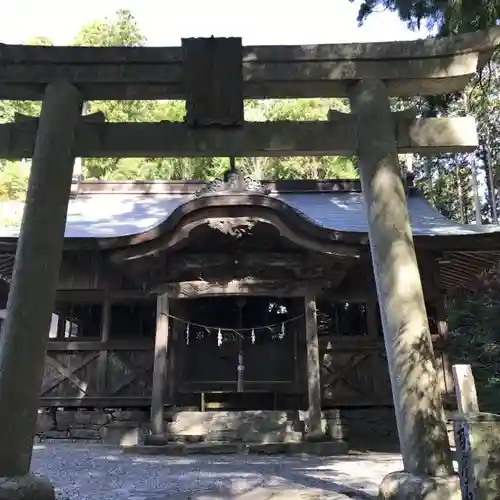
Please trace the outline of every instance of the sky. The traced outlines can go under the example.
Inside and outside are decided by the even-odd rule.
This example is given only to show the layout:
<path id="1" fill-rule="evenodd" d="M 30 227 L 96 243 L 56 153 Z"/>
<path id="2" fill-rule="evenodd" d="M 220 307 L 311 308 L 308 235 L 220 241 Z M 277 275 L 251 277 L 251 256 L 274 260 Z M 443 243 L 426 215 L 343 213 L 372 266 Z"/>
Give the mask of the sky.
<path id="1" fill-rule="evenodd" d="M 0 19 L 0 42 L 11 44 L 22 43 L 36 36 L 45 36 L 58 45 L 69 45 L 80 27 L 92 20 L 112 17 L 119 8 L 131 10 L 148 40 L 148 45 L 159 46 L 179 46 L 183 37 L 224 36 L 243 37 L 243 45 L 281 45 L 408 40 L 427 36 L 425 32 L 410 32 L 394 13 L 382 12 L 373 13 L 363 27 L 358 28 L 356 18 L 360 1 L 352 3 L 348 0 L 255 0 L 244 2 L 233 0 L 115 0 L 11 0 Z"/>

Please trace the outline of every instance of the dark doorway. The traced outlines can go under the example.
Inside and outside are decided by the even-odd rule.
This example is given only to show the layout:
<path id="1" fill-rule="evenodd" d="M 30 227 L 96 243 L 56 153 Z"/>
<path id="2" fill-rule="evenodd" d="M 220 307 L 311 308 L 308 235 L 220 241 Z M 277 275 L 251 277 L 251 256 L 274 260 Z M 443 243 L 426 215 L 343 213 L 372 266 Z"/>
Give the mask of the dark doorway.
<path id="1" fill-rule="evenodd" d="M 280 393 L 292 392 L 296 382 L 297 332 L 302 328 L 303 322 L 292 299 L 260 296 L 230 296 L 190 300 L 188 304 L 189 322 L 186 326 L 184 342 L 185 350 L 183 379 L 191 391 L 198 392 L 204 391 L 222 394 L 247 394 L 268 393 L 275 396 Z M 239 355 L 244 367 L 242 385 L 238 385 L 238 373 Z"/>

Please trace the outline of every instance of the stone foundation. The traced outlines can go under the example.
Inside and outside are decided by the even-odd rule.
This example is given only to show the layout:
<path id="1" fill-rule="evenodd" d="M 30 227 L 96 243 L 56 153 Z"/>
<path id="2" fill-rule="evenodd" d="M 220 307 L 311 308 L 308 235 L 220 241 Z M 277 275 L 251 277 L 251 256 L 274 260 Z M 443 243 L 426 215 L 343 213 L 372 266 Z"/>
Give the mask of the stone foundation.
<path id="1" fill-rule="evenodd" d="M 180 442 L 219 442 L 290 443 L 302 441 L 307 434 L 306 421 L 306 412 L 298 411 L 281 412 L 265 411 L 227 412 L 220 411 L 194 412 L 180 410 L 174 413 L 167 414 L 165 427 L 169 435 L 169 440 Z M 37 439 L 41 441 L 59 439 L 126 446 L 142 443 L 145 435 L 149 435 L 149 409 L 133 410 L 103 409 L 96 410 L 76 409 L 45 409 L 39 411 Z M 398 448 L 398 436 L 393 408 L 374 408 L 329 410 L 323 412 L 322 426 L 327 439 L 334 441 L 347 441 L 351 447 L 370 449 L 383 445 Z M 449 420 L 450 444 L 454 445 L 452 422 Z"/>
<path id="2" fill-rule="evenodd" d="M 372 407 L 370 408 L 327 410 L 323 412 L 323 419 L 332 423 L 337 422 L 331 428 L 336 430 L 334 436 L 338 436 L 348 441 L 350 445 L 368 447 L 384 444 L 396 446 L 399 446 L 399 441 L 394 410 L 391 408 Z M 455 441 L 454 439 L 452 413 L 447 416 L 447 428 L 451 447 L 455 447 Z"/>
<path id="3" fill-rule="evenodd" d="M 47 410 L 39 410 L 37 426 L 37 437 L 39 441 L 59 439 L 99 443 L 124 446 L 137 444 L 141 441 L 143 436 L 149 432 L 149 410 L 127 410 L 103 409 L 95 410 L 73 409 L 49 409 Z"/>

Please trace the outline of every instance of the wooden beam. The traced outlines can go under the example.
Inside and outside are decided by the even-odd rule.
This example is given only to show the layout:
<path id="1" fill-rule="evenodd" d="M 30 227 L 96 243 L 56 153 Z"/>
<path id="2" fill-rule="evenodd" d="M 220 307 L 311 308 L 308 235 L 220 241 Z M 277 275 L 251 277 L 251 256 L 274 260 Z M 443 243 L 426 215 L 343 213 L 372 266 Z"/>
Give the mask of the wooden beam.
<path id="1" fill-rule="evenodd" d="M 268 252 L 250 251 L 247 253 L 210 253 L 180 252 L 168 258 L 168 266 L 183 267 L 190 269 L 200 269 L 209 267 L 226 266 L 257 267 L 268 266 L 286 268 L 297 266 L 303 267 L 308 265 L 317 266 L 331 265 L 337 263 L 339 268 L 345 268 L 344 260 L 337 261 L 329 255 L 319 254 L 310 254 L 306 252 Z"/>
<path id="2" fill-rule="evenodd" d="M 356 153 L 357 139 L 353 116 L 349 114 L 336 114 L 331 121 L 303 122 L 282 121 L 278 122 L 247 122 L 241 127 L 191 129 L 183 123 L 107 123 L 81 122 L 78 127 L 74 151 L 78 157 L 142 157 L 146 156 L 171 157 L 230 156 L 243 157 L 352 155 Z M 477 147 L 477 137 L 475 119 L 467 117 L 408 119 L 406 115 L 395 114 L 398 153 L 432 154 L 442 152 L 468 152 Z M 27 158 L 32 156 L 37 128 L 37 120 L 0 125 L 0 158 Z"/>
<path id="3" fill-rule="evenodd" d="M 386 43 L 342 44 L 291 46 L 249 46 L 243 48 L 242 61 L 243 97 L 250 98 L 346 97 L 349 86 L 353 80 L 375 77 L 385 81 L 391 95 L 421 95 L 440 94 L 463 90 L 468 81 L 497 45 L 500 36 L 498 27 L 486 31 L 439 39 Z M 86 100 L 185 99 L 183 56 L 181 47 L 98 47 L 67 47 L 23 46 L 2 44 L 0 48 L 0 99 L 40 99 L 45 85 L 51 82 L 64 80 L 74 83 L 81 91 Z"/>
<path id="4" fill-rule="evenodd" d="M 125 340 L 112 340 L 107 342 L 83 340 L 81 341 L 49 341 L 47 345 L 47 351 L 99 351 L 103 350 L 110 351 L 152 351 L 154 347 L 152 339 L 129 339 Z"/>
<path id="5" fill-rule="evenodd" d="M 98 393 L 102 395 L 106 394 L 107 382 L 108 349 L 104 349 L 99 352 L 98 367 L 98 381 L 99 389 Z M 101 339 L 102 344 L 106 344 L 109 340 L 111 324 L 111 301 L 105 300 L 102 305 Z"/>
<path id="6" fill-rule="evenodd" d="M 322 287 L 324 283 L 310 280 L 298 281 L 258 280 L 248 279 L 246 280 L 235 280 L 227 282 L 187 281 L 175 283 L 166 283 L 158 287 L 157 291 L 165 294 L 171 298 L 182 299 L 196 298 L 203 296 L 238 295 L 257 295 L 264 296 L 269 295 L 285 297 L 290 296 L 304 296 L 311 290 L 316 290 Z"/>
<path id="7" fill-rule="evenodd" d="M 98 408 L 119 408 L 150 407 L 151 398 L 141 397 L 73 397 L 63 397 L 41 397 L 40 400 L 39 406 L 46 407 L 69 407 Z"/>
<path id="8" fill-rule="evenodd" d="M 107 300 L 119 302 L 119 301 L 128 302 L 143 301 L 154 300 L 154 297 L 143 290 L 127 290 L 87 289 L 65 289 L 57 291 L 56 300 L 59 302 L 71 302 L 98 303 Z"/>

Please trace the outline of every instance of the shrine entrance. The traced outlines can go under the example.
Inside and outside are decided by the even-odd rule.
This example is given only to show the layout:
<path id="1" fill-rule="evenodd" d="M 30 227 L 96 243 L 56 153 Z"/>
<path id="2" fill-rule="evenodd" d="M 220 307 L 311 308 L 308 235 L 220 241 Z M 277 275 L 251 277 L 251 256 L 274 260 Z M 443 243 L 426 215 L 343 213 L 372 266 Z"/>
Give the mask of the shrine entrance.
<path id="1" fill-rule="evenodd" d="M 181 345 L 181 370 L 179 374 L 180 387 L 185 396 L 189 395 L 203 408 L 274 409 L 288 405 L 302 393 L 297 375 L 299 363 L 305 363 L 304 356 L 298 353 L 298 344 L 304 329 L 303 314 L 303 300 L 296 298 L 280 298 L 269 296 L 247 296 L 239 295 L 202 298 L 189 300 L 183 310 L 189 314 L 189 318 L 178 319 L 177 322 L 183 322 Z"/>

